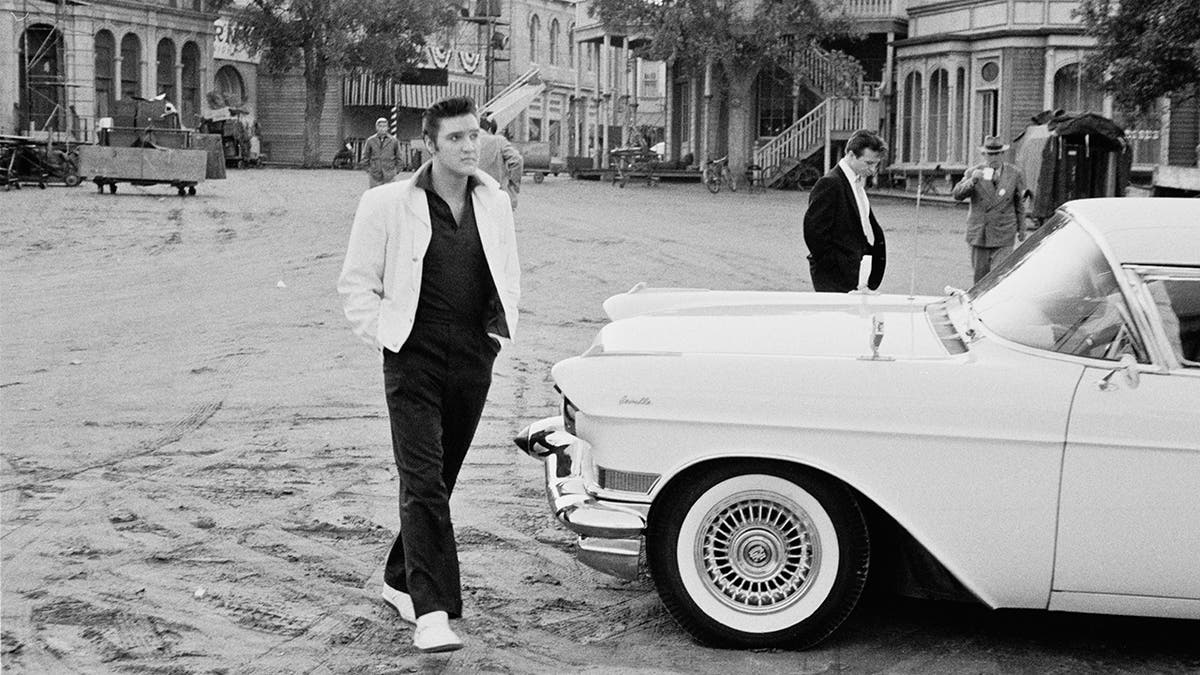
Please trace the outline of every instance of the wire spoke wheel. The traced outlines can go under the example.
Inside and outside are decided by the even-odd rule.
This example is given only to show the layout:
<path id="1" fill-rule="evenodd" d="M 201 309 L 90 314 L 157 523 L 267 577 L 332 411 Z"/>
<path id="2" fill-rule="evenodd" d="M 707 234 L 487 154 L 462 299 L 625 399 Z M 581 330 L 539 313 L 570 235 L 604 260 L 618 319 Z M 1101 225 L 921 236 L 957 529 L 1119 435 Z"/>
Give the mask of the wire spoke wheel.
<path id="1" fill-rule="evenodd" d="M 704 536 L 696 541 L 696 565 L 707 572 L 706 583 L 713 594 L 742 611 L 775 610 L 796 600 L 808 587 L 812 570 L 819 559 L 819 540 L 811 520 L 793 504 L 781 503 L 773 494 L 754 493 L 723 501 L 708 514 Z"/>
<path id="2" fill-rule="evenodd" d="M 649 566 L 661 598 L 675 620 L 697 639 L 708 644 L 739 647 L 810 646 L 830 635 L 845 619 L 858 601 L 866 580 L 870 552 L 865 520 L 854 497 L 839 483 L 797 467 L 751 465 L 733 462 L 694 470 L 667 487 L 652 508 L 646 539 Z"/>

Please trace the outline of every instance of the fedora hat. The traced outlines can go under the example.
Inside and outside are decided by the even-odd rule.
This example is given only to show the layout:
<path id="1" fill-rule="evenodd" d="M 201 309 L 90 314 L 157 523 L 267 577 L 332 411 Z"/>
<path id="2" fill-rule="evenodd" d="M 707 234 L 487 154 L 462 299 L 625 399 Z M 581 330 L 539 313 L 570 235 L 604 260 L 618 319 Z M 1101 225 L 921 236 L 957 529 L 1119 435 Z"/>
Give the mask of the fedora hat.
<path id="1" fill-rule="evenodd" d="M 1007 151 L 1011 146 L 1003 143 L 997 136 L 987 136 L 984 141 L 983 145 L 979 146 L 979 151 L 985 154 L 997 154 Z"/>

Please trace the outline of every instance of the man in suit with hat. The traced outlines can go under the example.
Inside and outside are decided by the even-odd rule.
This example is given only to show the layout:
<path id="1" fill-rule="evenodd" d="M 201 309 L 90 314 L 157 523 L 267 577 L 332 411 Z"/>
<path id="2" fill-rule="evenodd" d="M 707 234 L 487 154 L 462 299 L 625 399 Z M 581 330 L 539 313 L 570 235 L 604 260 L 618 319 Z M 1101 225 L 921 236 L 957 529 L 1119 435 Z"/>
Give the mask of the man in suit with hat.
<path id="1" fill-rule="evenodd" d="M 1022 171 L 1014 165 L 1003 160 L 1010 146 L 994 136 L 988 136 L 979 150 L 983 156 L 984 162 L 968 170 L 953 189 L 952 194 L 957 201 L 970 200 L 966 239 L 969 245 L 975 283 L 980 280 L 1013 251 L 1015 239 L 1024 241 L 1024 198 L 1027 186 Z"/>

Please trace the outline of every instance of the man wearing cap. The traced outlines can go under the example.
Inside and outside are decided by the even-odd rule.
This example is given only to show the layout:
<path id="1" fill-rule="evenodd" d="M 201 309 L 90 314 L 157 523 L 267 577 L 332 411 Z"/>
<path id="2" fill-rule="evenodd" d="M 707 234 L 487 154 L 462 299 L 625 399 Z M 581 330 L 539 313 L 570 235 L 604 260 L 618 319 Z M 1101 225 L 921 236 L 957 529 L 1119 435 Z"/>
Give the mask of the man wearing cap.
<path id="1" fill-rule="evenodd" d="M 985 162 L 968 170 L 961 181 L 953 187 L 952 196 L 959 201 L 970 199 L 970 211 L 968 216 L 966 240 L 970 247 L 975 283 L 987 275 L 995 266 L 1012 252 L 1015 238 L 1024 241 L 1024 199 L 1026 184 L 1022 171 L 1014 165 L 1004 161 L 1004 154 L 1010 146 L 994 136 L 987 136 L 980 149 Z"/>
<path id="2" fill-rule="evenodd" d="M 376 134 L 366 139 L 363 158 L 363 163 L 367 169 L 369 180 L 369 188 L 391 182 L 399 170 L 401 159 L 400 149 L 397 140 L 388 133 L 389 124 L 387 119 L 382 117 L 377 119 L 375 124 Z"/>

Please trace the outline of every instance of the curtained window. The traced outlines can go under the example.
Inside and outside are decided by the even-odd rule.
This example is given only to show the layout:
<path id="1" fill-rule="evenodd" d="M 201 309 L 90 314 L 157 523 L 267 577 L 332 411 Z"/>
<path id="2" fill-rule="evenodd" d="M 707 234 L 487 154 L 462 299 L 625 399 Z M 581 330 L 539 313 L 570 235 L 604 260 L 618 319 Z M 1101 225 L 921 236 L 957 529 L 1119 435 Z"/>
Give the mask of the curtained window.
<path id="1" fill-rule="evenodd" d="M 116 94 L 114 66 L 115 62 L 116 50 L 115 39 L 112 33 L 106 30 L 101 30 L 96 35 L 94 39 L 95 101 L 97 117 L 111 117 L 115 109 Z"/>
<path id="2" fill-rule="evenodd" d="M 200 50 L 196 43 L 190 41 L 185 43 L 181 53 L 182 71 L 182 94 L 180 104 L 181 122 L 189 126 L 196 124 L 200 109 Z"/>
<path id="3" fill-rule="evenodd" d="M 141 95 L 141 47 L 140 40 L 136 34 L 128 33 L 123 38 L 121 44 L 121 86 L 120 90 L 121 98 Z"/>
<path id="4" fill-rule="evenodd" d="M 1059 69 L 1054 76 L 1054 109 L 1082 112 L 1103 112 L 1104 84 L 1096 78 L 1089 77 L 1079 64 L 1070 64 Z"/>
<path id="5" fill-rule="evenodd" d="M 942 162 L 949 159 L 949 150 L 951 139 L 949 124 L 950 115 L 949 76 L 945 69 L 937 69 L 930 75 L 929 90 L 929 111 L 928 162 Z"/>
<path id="6" fill-rule="evenodd" d="M 175 47 L 173 41 L 167 37 L 158 42 L 156 53 L 156 90 L 155 95 L 166 94 L 166 100 L 173 102 L 178 102 L 177 93 L 175 87 L 175 72 L 176 68 Z"/>
<path id="7" fill-rule="evenodd" d="M 922 98 L 922 77 L 920 73 L 912 72 L 905 78 L 904 91 L 904 101 L 901 119 L 901 136 L 903 143 L 902 162 L 919 162 L 921 157 L 920 149 L 921 137 L 920 125 L 922 120 L 923 103 Z"/>

